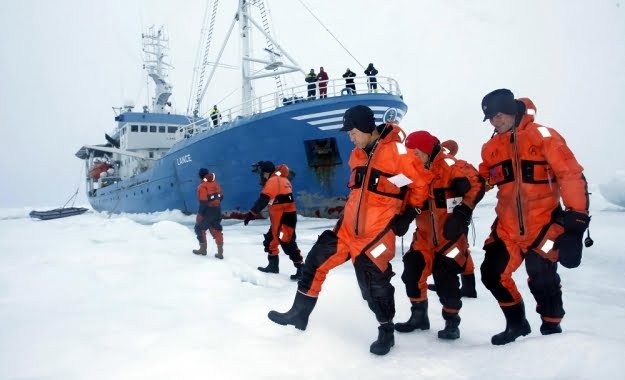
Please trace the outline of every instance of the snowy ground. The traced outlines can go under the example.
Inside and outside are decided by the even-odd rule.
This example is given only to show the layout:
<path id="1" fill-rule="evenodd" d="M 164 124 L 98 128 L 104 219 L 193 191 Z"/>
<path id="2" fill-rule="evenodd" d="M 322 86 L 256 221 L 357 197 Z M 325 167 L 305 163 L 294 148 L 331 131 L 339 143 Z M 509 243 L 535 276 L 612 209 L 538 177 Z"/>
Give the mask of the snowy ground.
<path id="1" fill-rule="evenodd" d="M 286 256 L 281 255 L 281 274 L 269 276 L 255 269 L 267 262 L 260 243 L 268 225 L 266 221 L 255 221 L 245 228 L 239 220 L 225 222 L 225 261 L 190 254 L 196 243 L 192 229 L 194 218 L 175 213 L 111 216 L 90 212 L 81 216 L 46 222 L 31 220 L 26 209 L 0 209 L 0 379 L 357 379 L 622 379 L 625 372 L 625 249 L 619 238 L 625 224 L 625 209 L 608 204 L 596 190 L 592 196 L 591 233 L 596 245 L 585 251 L 581 267 L 573 270 L 561 269 L 566 313 L 563 335 L 544 337 L 539 334 L 539 316 L 532 311 L 535 304 L 526 284 L 524 268 L 514 276 L 524 295 L 533 332 L 513 344 L 497 347 L 490 345 L 490 337 L 504 328 L 504 319 L 493 297 L 478 283 L 479 298 L 466 300 L 462 311 L 461 338 L 454 342 L 439 341 L 435 333 L 443 326 L 438 299 L 430 292 L 430 331 L 396 335 L 396 345 L 388 355 L 380 358 L 369 353 L 369 344 L 377 337 L 376 320 L 361 298 L 350 262 L 331 272 L 305 332 L 271 323 L 266 316 L 270 309 L 285 311 L 290 307 L 297 285 L 287 277 L 294 271 Z M 491 193 L 475 212 L 476 239 L 473 251 L 477 266 L 483 261 L 482 244 L 493 218 L 493 201 Z M 298 233 L 300 248 L 306 253 L 320 233 L 334 224 L 333 220 L 299 218 Z M 402 266 L 398 240 L 398 254 L 394 261 L 397 311 L 396 321 L 406 320 L 410 310 L 400 278 Z"/>

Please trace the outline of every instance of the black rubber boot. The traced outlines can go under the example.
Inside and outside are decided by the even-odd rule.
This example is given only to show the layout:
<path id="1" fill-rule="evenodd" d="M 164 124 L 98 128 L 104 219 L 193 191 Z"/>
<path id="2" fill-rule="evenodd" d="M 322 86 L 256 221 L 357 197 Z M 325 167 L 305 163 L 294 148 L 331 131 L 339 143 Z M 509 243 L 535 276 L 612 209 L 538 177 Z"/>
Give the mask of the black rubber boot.
<path id="1" fill-rule="evenodd" d="M 460 290 L 461 292 L 461 297 L 472 298 L 477 298 L 476 287 L 475 276 L 473 273 L 468 275 L 461 275 L 461 283 L 462 285 Z"/>
<path id="2" fill-rule="evenodd" d="M 262 272 L 269 273 L 279 273 L 279 258 L 276 254 L 276 256 L 268 255 L 268 259 L 269 263 L 268 263 L 267 267 L 258 267 L 257 269 Z"/>
<path id="3" fill-rule="evenodd" d="M 427 289 L 431 291 L 434 291 L 435 293 L 436 289 L 436 285 L 434 284 L 427 284 Z"/>
<path id="4" fill-rule="evenodd" d="M 302 268 L 303 264 L 301 263 L 295 263 L 296 271 L 296 273 L 290 276 L 290 279 L 294 281 L 298 281 L 301 279 L 302 273 Z"/>
<path id="5" fill-rule="evenodd" d="M 372 343 L 370 347 L 370 352 L 377 355 L 386 355 L 394 345 L 394 326 L 392 322 L 381 324 L 378 328 L 378 336 L 377 340 Z"/>
<path id="6" fill-rule="evenodd" d="M 408 321 L 404 323 L 395 323 L 395 330 L 402 333 L 411 332 L 417 329 L 424 330 L 430 330 L 430 324 L 428 316 L 428 300 L 420 302 L 412 302 L 411 311 L 411 315 Z"/>
<path id="7" fill-rule="evenodd" d="M 562 333 L 562 329 L 559 322 L 550 322 L 543 320 L 540 329 L 541 334 L 544 335 L 549 335 L 558 333 Z"/>
<path id="8" fill-rule="evenodd" d="M 221 245 L 217 245 L 218 252 L 214 255 L 215 257 L 219 259 L 223 259 L 224 258 L 223 253 L 223 244 Z"/>
<path id="9" fill-rule="evenodd" d="M 490 342 L 494 345 L 504 345 L 515 341 L 518 337 L 527 335 L 531 332 L 531 328 L 525 316 L 524 302 L 522 300 L 520 303 L 512 306 L 501 307 L 506 319 L 506 329 L 502 332 L 493 336 Z"/>
<path id="10" fill-rule="evenodd" d="M 206 256 L 207 254 L 207 243 L 200 243 L 200 248 L 197 250 L 192 250 L 193 253 L 197 255 L 202 255 Z"/>
<path id="11" fill-rule="evenodd" d="M 284 313 L 281 313 L 273 310 L 268 313 L 268 318 L 275 323 L 282 325 L 294 325 L 294 327 L 301 330 L 305 330 L 307 326 L 309 317 L 315 306 L 317 301 L 317 297 L 311 297 L 297 291 L 293 304 L 290 310 Z"/>
<path id="12" fill-rule="evenodd" d="M 445 321 L 445 326 L 443 330 L 438 331 L 438 338 L 446 340 L 454 340 L 460 338 L 460 332 L 458 327 L 460 323 L 461 319 L 458 313 L 449 313 L 443 310 L 442 314 Z"/>

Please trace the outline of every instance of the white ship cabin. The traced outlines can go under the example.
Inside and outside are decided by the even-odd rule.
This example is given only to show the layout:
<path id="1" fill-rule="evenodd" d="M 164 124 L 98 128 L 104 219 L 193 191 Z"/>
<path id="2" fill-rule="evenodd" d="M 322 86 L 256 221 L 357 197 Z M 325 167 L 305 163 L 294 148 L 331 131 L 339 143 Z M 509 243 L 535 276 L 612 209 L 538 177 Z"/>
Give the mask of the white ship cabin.
<path id="1" fill-rule="evenodd" d="M 155 161 L 163 157 L 174 144 L 180 128 L 188 125 L 192 122 L 191 118 L 182 115 L 142 112 L 143 113 L 132 112 L 129 106 L 126 112 L 119 114 L 114 119 L 119 123 L 112 136 L 105 135 L 107 144 L 93 146 L 85 145 L 75 154 L 80 158 L 86 160 L 89 194 L 95 194 L 95 190 L 134 176 L 144 172 L 151 168 Z"/>
<path id="2" fill-rule="evenodd" d="M 162 158 L 176 142 L 176 134 L 181 127 L 189 125 L 192 121 L 187 116 L 170 114 L 125 112 L 115 118 L 119 123 L 112 138 L 118 141 L 118 149 L 125 152 L 137 154 L 143 158 L 118 152 L 114 153 L 114 157 L 119 165 L 118 176 L 124 179 L 138 174 L 150 168 L 155 160 Z"/>

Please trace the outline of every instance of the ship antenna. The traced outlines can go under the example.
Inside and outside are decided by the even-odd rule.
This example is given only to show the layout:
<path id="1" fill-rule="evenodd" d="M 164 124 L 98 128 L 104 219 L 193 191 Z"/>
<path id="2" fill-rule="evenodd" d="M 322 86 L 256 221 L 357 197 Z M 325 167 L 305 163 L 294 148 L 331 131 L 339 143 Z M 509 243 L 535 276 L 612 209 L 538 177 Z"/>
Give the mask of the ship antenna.
<path id="1" fill-rule="evenodd" d="M 168 40 L 162 27 L 155 29 L 152 25 L 146 33 L 142 34 L 144 58 L 144 67 L 148 73 L 148 76 L 153 79 L 155 86 L 155 94 L 152 103 L 151 112 L 160 113 L 166 113 L 169 101 L 168 100 L 172 93 L 172 85 L 167 82 L 167 70 L 174 67 L 165 61 L 168 49 Z"/>

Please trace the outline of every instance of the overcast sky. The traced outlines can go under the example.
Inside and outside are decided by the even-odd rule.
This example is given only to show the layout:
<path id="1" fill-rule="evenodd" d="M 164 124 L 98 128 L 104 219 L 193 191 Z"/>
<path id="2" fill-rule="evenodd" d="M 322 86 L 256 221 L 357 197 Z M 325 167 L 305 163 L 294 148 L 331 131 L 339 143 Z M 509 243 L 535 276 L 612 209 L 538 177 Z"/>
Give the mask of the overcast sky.
<path id="1" fill-rule="evenodd" d="M 490 125 L 481 121 L 480 101 L 484 94 L 496 88 L 508 87 L 519 97 L 532 97 L 538 108 L 537 121 L 561 131 L 586 170 L 589 183 L 605 182 L 616 170 L 625 169 L 625 151 L 621 148 L 625 134 L 625 5 L 616 0 L 505 1 L 501 0 L 461 1 L 429 1 L 309 0 L 305 2 L 363 65 L 373 61 L 381 74 L 398 80 L 409 109 L 401 126 L 408 131 L 426 128 L 443 139 L 454 138 L 460 143 L 460 156 L 478 165 L 480 147 L 491 135 Z M 81 183 L 82 162 L 73 155 L 84 144 L 104 143 L 103 134 L 114 130 L 113 107 L 132 100 L 138 107 L 146 103 L 146 80 L 141 68 L 141 33 L 148 25 L 165 25 L 171 38 L 171 56 L 175 69 L 169 78 L 174 86 L 173 102 L 178 111 L 186 110 L 194 61 L 205 5 L 203 1 L 115 0 L 100 2 L 27 0 L 0 3 L 0 109 L 3 135 L 0 152 L 0 207 L 59 206 Z M 303 8 L 299 0 L 270 0 L 275 35 L 305 70 L 323 65 L 332 77 L 340 76 L 348 67 L 360 74 L 362 69 Z M 218 102 L 233 86 L 223 82 L 206 97 L 208 102 Z M 222 28 L 227 28 L 236 7 L 233 0 L 221 2 L 229 17 Z"/>

